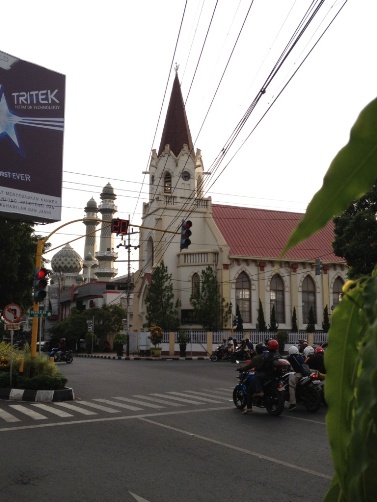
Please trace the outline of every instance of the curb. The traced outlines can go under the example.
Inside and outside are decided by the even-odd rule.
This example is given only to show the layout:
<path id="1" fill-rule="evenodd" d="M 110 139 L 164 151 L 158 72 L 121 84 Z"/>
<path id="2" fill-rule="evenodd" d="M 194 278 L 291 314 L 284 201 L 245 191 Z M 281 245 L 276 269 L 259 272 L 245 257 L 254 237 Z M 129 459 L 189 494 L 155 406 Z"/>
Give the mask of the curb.
<path id="1" fill-rule="evenodd" d="M 93 358 L 102 359 L 123 360 L 127 361 L 128 360 L 133 360 L 138 361 L 136 360 L 147 361 L 173 361 L 196 360 L 209 360 L 209 357 L 201 356 L 188 356 L 184 357 L 174 356 L 163 356 L 159 357 L 145 356 L 118 356 L 114 355 L 92 354 L 75 354 L 74 358 Z"/>
<path id="2" fill-rule="evenodd" d="M 0 388 L 0 399 L 9 400 L 21 401 L 36 402 L 51 402 L 70 401 L 74 400 L 74 392 L 72 388 L 66 388 L 59 390 L 41 390 L 19 389 L 14 389 L 10 388 L 6 389 Z"/>

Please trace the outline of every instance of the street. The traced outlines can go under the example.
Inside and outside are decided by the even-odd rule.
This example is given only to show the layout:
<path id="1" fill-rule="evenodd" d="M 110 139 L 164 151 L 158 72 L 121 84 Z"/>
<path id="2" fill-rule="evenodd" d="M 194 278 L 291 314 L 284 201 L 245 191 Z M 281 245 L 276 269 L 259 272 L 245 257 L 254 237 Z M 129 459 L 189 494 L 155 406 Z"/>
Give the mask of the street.
<path id="1" fill-rule="evenodd" d="M 0 400 L 0 424 L 2 459 L 0 478 L 1 498 L 3 502 L 59 499 L 65 502 L 88 501 L 130 501 L 167 502 L 179 500 L 183 502 L 249 500 L 290 502 L 323 500 L 333 473 L 325 427 L 325 407 L 313 415 L 300 406 L 290 414 L 286 409 L 280 417 L 272 417 L 259 408 L 250 416 L 243 416 L 232 404 L 232 390 L 236 382 L 236 365 L 229 363 L 212 363 L 208 361 L 127 361 L 75 358 L 72 365 L 59 364 L 59 369 L 68 379 L 68 385 L 74 389 L 76 400 L 62 403 L 36 403 Z"/>

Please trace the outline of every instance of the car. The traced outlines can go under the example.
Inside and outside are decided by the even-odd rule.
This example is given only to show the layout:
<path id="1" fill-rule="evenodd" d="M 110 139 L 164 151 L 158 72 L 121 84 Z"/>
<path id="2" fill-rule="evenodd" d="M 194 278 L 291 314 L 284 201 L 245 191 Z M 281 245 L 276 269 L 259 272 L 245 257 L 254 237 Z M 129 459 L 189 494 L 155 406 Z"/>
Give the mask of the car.
<path id="1" fill-rule="evenodd" d="M 49 350 L 50 346 L 50 345 L 49 341 L 40 341 L 42 342 L 37 342 L 37 350 L 39 353 L 39 346 L 41 349 L 41 351 L 46 352 Z"/>

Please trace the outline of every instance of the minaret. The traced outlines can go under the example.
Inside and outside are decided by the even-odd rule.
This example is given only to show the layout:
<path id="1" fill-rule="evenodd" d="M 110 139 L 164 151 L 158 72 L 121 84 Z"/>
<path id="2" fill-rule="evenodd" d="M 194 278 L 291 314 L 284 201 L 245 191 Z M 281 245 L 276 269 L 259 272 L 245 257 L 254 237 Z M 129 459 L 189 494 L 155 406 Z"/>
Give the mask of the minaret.
<path id="1" fill-rule="evenodd" d="M 114 250 L 113 236 L 111 232 L 111 221 L 114 217 L 115 212 L 117 212 L 117 208 L 114 203 L 116 196 L 110 182 L 104 187 L 100 197 L 102 201 L 99 206 L 99 211 L 101 214 L 101 219 L 109 222 L 108 224 L 103 222 L 101 223 L 100 246 L 100 251 L 95 253 L 99 265 L 96 274 L 98 280 L 106 282 L 111 281 L 118 272 L 114 267 L 114 260 L 119 256 Z"/>
<path id="2" fill-rule="evenodd" d="M 84 250 L 83 273 L 84 278 L 88 281 L 96 279 L 93 269 L 98 266 L 97 260 L 94 258 L 96 251 L 96 234 L 95 230 L 100 221 L 95 221 L 98 217 L 98 209 L 97 204 L 93 197 L 87 202 L 87 205 L 84 210 L 85 212 L 85 218 L 84 223 L 86 226 L 86 234 Z M 91 217 L 94 220 L 90 220 Z"/>

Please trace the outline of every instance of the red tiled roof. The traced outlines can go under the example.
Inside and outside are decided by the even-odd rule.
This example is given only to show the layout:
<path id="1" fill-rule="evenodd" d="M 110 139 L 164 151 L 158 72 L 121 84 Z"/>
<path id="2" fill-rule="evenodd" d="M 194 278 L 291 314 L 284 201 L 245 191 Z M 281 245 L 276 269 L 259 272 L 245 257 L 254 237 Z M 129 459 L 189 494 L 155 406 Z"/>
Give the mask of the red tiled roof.
<path id="1" fill-rule="evenodd" d="M 180 85 L 177 74 L 176 74 L 173 85 L 161 140 L 158 152 L 159 157 L 168 143 L 172 152 L 177 156 L 178 156 L 182 149 L 184 144 L 187 144 L 190 152 L 194 155 L 194 149 L 191 135 L 185 110 L 185 108 Z"/>
<path id="2" fill-rule="evenodd" d="M 220 231 L 230 248 L 230 255 L 269 259 L 278 258 L 282 250 L 287 243 L 289 238 L 299 222 L 303 217 L 303 213 L 296 213 L 280 211 L 212 204 L 213 218 Z M 345 263 L 344 259 L 334 255 L 332 245 L 334 238 L 334 227 L 331 220 L 325 227 L 287 252 L 283 259 L 300 260 L 314 260 L 319 257 L 323 262 L 338 262 Z"/>

